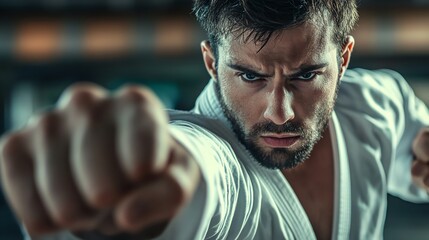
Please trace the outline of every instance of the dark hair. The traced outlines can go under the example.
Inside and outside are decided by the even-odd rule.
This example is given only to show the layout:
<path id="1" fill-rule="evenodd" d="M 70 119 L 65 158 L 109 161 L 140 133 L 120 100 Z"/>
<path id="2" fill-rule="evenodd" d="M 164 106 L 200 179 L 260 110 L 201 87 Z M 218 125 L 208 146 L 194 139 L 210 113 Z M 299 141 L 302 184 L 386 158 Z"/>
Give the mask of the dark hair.
<path id="1" fill-rule="evenodd" d="M 236 33 L 241 37 L 247 31 L 250 33 L 245 37 L 245 41 L 252 40 L 256 43 L 262 43 L 262 48 L 276 31 L 287 28 L 297 26 L 309 20 L 318 20 L 327 21 L 331 20 L 334 27 L 334 31 L 333 38 L 334 42 L 342 46 L 353 28 L 358 18 L 356 0 L 194 0 L 194 5 L 193 10 L 199 23 L 207 33 L 213 49 L 217 56 L 217 46 L 222 37 L 232 32 Z"/>

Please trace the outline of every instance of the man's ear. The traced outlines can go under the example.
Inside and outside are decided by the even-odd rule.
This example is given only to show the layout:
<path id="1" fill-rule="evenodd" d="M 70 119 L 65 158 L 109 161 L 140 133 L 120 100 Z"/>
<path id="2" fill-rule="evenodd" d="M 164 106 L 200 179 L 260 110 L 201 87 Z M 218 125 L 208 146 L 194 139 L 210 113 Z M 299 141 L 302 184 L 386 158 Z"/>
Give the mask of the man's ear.
<path id="1" fill-rule="evenodd" d="M 212 47 L 211 46 L 209 41 L 205 40 L 206 41 L 202 41 L 200 45 L 203 56 L 203 58 L 206 68 L 212 79 L 216 80 L 217 78 L 216 62 Z"/>
<path id="2" fill-rule="evenodd" d="M 347 36 L 346 41 L 347 42 L 343 45 L 341 53 L 341 58 L 340 75 L 340 79 L 342 78 L 350 62 L 351 56 L 355 43 L 353 36 Z"/>

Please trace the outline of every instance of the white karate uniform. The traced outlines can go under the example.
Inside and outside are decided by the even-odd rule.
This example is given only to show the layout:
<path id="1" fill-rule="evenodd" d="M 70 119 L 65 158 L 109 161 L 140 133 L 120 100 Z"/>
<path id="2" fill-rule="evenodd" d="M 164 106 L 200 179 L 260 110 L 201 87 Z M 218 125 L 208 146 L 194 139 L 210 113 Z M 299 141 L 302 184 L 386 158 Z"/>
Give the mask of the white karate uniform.
<path id="1" fill-rule="evenodd" d="M 412 159 L 411 145 L 418 131 L 429 124 L 429 110 L 420 100 L 415 97 L 411 89 L 399 74 L 389 70 L 371 71 L 361 69 L 347 70 L 341 84 L 336 106 L 329 123 L 330 134 L 333 142 L 334 162 L 334 205 L 332 239 L 382 239 L 388 193 L 413 202 L 429 202 L 428 193 L 413 185 L 410 172 Z M 203 178 L 192 200 L 170 223 L 159 239 L 316 239 L 312 226 L 303 208 L 293 190 L 280 170 L 270 170 L 259 165 L 237 139 L 222 111 L 214 90 L 214 84 L 211 80 L 198 99 L 192 113 L 171 111 L 171 134 L 193 154 L 200 167 Z"/>

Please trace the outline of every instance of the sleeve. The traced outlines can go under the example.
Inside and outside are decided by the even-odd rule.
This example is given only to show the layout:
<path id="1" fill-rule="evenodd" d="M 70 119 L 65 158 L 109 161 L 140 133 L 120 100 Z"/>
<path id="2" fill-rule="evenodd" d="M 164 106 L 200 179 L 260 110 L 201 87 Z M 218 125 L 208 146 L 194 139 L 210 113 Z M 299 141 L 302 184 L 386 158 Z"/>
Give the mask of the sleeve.
<path id="1" fill-rule="evenodd" d="M 378 181 L 382 181 L 388 193 L 411 202 L 429 202 L 428 193 L 415 185 L 412 180 L 411 171 L 411 165 L 413 160 L 412 145 L 413 141 L 420 129 L 429 126 L 429 111 L 427 106 L 419 99 L 415 95 L 412 89 L 401 75 L 394 71 L 385 69 L 379 70 L 354 69 L 347 71 L 342 81 L 337 101 L 336 110 L 349 127 L 348 131 L 354 134 L 348 138 L 363 144 L 355 148 L 367 153 L 353 153 L 358 157 L 367 157 L 379 160 L 379 162 L 361 161 L 354 163 L 358 173 L 368 175 L 371 169 L 379 168 L 382 172 L 371 173 L 368 177 Z M 361 164 L 374 164 L 369 166 Z"/>
<path id="2" fill-rule="evenodd" d="M 228 233 L 232 216 L 237 199 L 237 195 L 239 186 L 238 180 L 240 175 L 240 167 L 236 157 L 232 149 L 228 143 L 207 130 L 197 125 L 184 121 L 176 121 L 169 127 L 173 137 L 187 149 L 195 158 L 200 168 L 202 175 L 202 179 L 192 201 L 174 218 L 165 231 L 158 239 L 207 239 L 211 238 L 220 239 L 224 239 Z"/>
<path id="3" fill-rule="evenodd" d="M 429 109 L 421 100 L 416 97 L 413 91 L 406 81 L 399 73 L 389 70 L 383 70 L 379 72 L 392 81 L 383 84 L 392 84 L 390 88 L 398 89 L 389 93 L 397 93 L 391 96 L 397 98 L 393 101 L 398 104 L 395 118 L 396 124 L 395 130 L 393 129 L 396 141 L 394 143 L 396 147 L 395 159 L 391 162 L 388 177 L 388 192 L 393 195 L 412 202 L 429 202 L 429 196 L 426 191 L 418 187 L 413 183 L 411 173 L 411 165 L 413 160 L 412 145 L 413 141 L 420 130 L 425 127 L 429 127 Z"/>
<path id="4" fill-rule="evenodd" d="M 206 130 L 196 125 L 182 121 L 177 121 L 170 126 L 170 131 L 173 137 L 191 153 L 199 166 L 201 171 L 202 179 L 194 196 L 190 203 L 172 220 L 167 228 L 162 235 L 156 239 L 206 239 L 211 231 L 215 233 L 219 231 L 209 229 L 213 217 L 218 214 L 226 214 L 222 210 L 218 213 L 220 205 L 222 190 L 223 187 L 232 186 L 231 175 L 219 164 L 225 158 L 234 158 L 233 154 L 229 151 L 227 145 Z M 218 227 L 220 228 L 224 224 L 219 221 Z"/>

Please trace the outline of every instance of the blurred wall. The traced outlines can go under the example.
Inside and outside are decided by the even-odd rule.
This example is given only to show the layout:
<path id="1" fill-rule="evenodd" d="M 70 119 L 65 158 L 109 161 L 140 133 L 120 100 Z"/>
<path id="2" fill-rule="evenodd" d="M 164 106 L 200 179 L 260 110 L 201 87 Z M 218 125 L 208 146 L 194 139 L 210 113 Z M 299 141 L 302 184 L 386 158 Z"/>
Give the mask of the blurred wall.
<path id="1" fill-rule="evenodd" d="M 101 0 L 95 1 L 73 0 L 58 0 L 42 1 L 20 0 L 12 1 L 0 0 L 0 132 L 26 123 L 29 115 L 38 109 L 54 103 L 60 94 L 68 85 L 78 81 L 92 81 L 113 90 L 126 83 L 148 84 L 161 98 L 169 108 L 190 109 L 195 98 L 207 82 L 209 77 L 205 70 L 199 51 L 199 42 L 206 37 L 191 16 L 191 0 L 154 0 L 150 1 L 126 0 Z M 403 74 L 422 99 L 429 103 L 429 3 L 425 0 L 404 1 L 382 0 L 374 1 L 362 0 L 360 4 L 360 22 L 354 33 L 356 40 L 356 47 L 350 67 L 362 67 L 371 69 L 384 68 L 391 68 Z M 386 230 L 386 239 L 427 239 L 429 228 L 427 219 L 428 205 L 417 206 L 405 203 L 395 198 L 390 198 Z M 18 231 L 4 202 L 0 209 L 0 239 L 15 239 Z"/>

